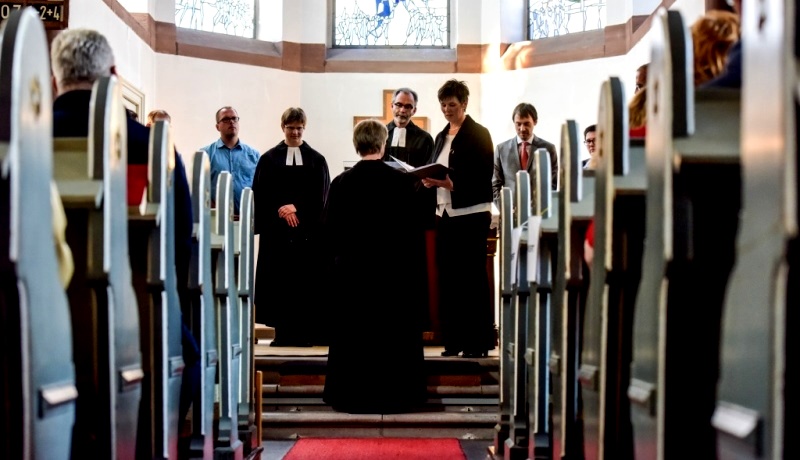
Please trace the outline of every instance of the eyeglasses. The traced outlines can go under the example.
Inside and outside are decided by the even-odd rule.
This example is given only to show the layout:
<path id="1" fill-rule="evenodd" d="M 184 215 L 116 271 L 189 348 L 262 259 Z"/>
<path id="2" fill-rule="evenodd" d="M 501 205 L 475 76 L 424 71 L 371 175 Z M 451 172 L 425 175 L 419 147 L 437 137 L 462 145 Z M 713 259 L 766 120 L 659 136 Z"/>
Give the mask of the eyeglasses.
<path id="1" fill-rule="evenodd" d="M 410 110 L 414 109 L 414 106 L 411 104 L 404 104 L 397 102 L 392 105 L 399 110 L 399 109 L 403 108 L 410 111 Z"/>
<path id="2" fill-rule="evenodd" d="M 587 139 L 583 142 L 588 145 L 589 144 L 596 144 L 596 139 Z"/>
<path id="3" fill-rule="evenodd" d="M 241 118 L 237 116 L 235 117 L 225 117 L 219 120 L 218 123 L 231 123 L 238 122 L 240 119 Z"/>

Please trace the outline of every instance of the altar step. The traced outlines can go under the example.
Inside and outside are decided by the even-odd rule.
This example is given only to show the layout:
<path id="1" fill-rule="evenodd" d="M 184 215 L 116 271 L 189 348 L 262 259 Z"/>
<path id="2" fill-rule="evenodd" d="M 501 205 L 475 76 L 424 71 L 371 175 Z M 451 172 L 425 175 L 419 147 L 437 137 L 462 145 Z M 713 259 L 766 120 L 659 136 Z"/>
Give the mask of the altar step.
<path id="1" fill-rule="evenodd" d="M 322 400 L 327 359 L 327 347 L 315 347 L 308 349 L 266 349 L 258 345 L 255 368 L 263 373 L 262 399 L 262 426 L 264 439 L 292 439 L 311 436 L 382 437 L 457 437 L 463 439 L 492 439 L 496 423 L 499 392 L 499 359 L 495 356 L 476 359 L 438 357 L 441 347 L 426 347 L 426 370 L 428 377 L 428 398 L 425 405 L 414 413 L 384 415 L 376 414 L 350 414 L 335 412 Z"/>

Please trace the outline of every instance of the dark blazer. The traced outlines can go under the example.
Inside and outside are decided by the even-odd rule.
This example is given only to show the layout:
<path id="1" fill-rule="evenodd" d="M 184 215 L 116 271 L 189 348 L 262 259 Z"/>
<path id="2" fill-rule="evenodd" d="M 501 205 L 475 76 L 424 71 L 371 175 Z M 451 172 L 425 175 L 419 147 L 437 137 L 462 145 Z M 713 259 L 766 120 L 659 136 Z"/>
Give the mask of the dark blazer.
<path id="1" fill-rule="evenodd" d="M 489 131 L 467 115 L 459 131 L 452 141 L 449 157 L 450 178 L 453 183 L 453 191 L 451 191 L 452 207 L 456 209 L 492 202 L 493 144 Z M 436 137 L 435 142 L 434 153 L 430 162 L 436 162 L 442 152 L 445 140 L 450 127 L 449 122 L 445 127 Z"/>
<path id="2" fill-rule="evenodd" d="M 512 138 L 497 145 L 494 156 L 494 172 L 492 182 L 493 195 L 495 200 L 499 201 L 500 191 L 504 186 L 511 188 L 513 194 L 515 190 L 516 173 L 522 169 L 519 156 L 519 148 L 517 142 L 517 136 Z M 538 149 L 543 148 L 547 150 L 550 156 L 551 172 L 551 189 L 557 190 L 558 169 L 559 167 L 556 148 L 553 144 L 541 138 L 534 136 L 531 143 L 528 164 L 524 167 L 533 177 L 532 173 L 538 166 L 533 164 L 534 160 L 533 152 Z"/>

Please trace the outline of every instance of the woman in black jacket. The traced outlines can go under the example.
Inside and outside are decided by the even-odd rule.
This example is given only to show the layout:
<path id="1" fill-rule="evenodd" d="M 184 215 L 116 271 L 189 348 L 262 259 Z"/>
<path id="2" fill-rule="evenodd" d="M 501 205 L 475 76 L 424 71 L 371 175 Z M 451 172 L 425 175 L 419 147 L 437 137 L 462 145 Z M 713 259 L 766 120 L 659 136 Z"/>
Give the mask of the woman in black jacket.
<path id="1" fill-rule="evenodd" d="M 439 89 L 438 96 L 442 112 L 449 124 L 436 136 L 432 161 L 447 166 L 451 172 L 443 179 L 423 178 L 424 187 L 436 187 L 438 220 L 436 241 L 440 304 L 440 320 L 445 349 L 442 356 L 456 356 L 463 351 L 463 358 L 484 357 L 495 345 L 493 326 L 494 316 L 486 266 L 487 236 L 491 219 L 493 160 L 494 147 L 488 130 L 466 114 L 469 92 L 465 82 L 451 79 Z"/>

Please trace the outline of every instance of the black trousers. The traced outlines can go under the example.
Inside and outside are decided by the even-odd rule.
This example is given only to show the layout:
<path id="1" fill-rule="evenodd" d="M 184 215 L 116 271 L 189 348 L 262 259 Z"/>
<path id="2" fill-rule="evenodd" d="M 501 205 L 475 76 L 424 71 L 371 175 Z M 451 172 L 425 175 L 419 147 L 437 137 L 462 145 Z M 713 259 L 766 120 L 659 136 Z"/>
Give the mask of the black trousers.
<path id="1" fill-rule="evenodd" d="M 452 351 L 483 352 L 494 348 L 494 334 L 493 329 L 494 315 L 487 270 L 487 239 L 491 216 L 488 211 L 453 217 L 445 213 L 437 222 L 436 249 L 439 284 L 439 307 L 443 341 L 446 350 Z"/>

